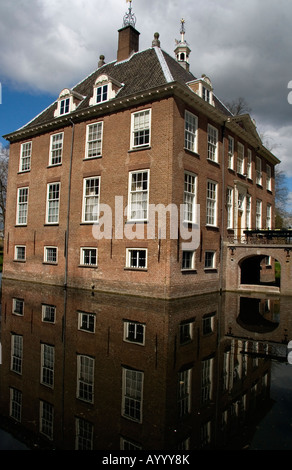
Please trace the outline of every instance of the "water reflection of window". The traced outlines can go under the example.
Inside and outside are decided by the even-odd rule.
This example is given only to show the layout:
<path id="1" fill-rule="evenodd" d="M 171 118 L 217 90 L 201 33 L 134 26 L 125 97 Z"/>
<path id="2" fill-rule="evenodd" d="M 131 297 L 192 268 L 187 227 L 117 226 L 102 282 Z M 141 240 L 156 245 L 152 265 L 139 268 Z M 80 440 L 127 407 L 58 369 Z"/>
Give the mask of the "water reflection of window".
<path id="1" fill-rule="evenodd" d="M 201 378 L 201 403 L 203 404 L 209 402 L 212 398 L 212 375 L 213 363 L 213 359 L 207 359 L 202 361 Z"/>
<path id="2" fill-rule="evenodd" d="M 41 347 L 41 383 L 50 387 L 53 387 L 54 383 L 54 362 L 55 350 L 54 346 L 53 346 L 46 344 L 42 344 Z"/>
<path id="3" fill-rule="evenodd" d="M 145 325 L 141 323 L 130 321 L 124 321 L 124 340 L 130 342 L 136 343 L 144 345 L 145 343 Z"/>
<path id="4" fill-rule="evenodd" d="M 126 438 L 124 438 L 122 437 L 120 441 L 120 450 L 124 450 L 133 451 L 142 450 L 142 446 L 139 444 L 135 443 L 132 441 Z"/>
<path id="5" fill-rule="evenodd" d="M 176 450 L 180 451 L 189 450 L 190 448 L 190 437 L 189 437 L 185 439 L 179 443 L 176 449 Z"/>
<path id="6" fill-rule="evenodd" d="M 142 422 L 142 408 L 143 390 L 143 386 L 144 372 L 131 369 L 123 368 L 123 386 L 122 409 L 122 414 L 123 416 L 138 422 Z"/>
<path id="7" fill-rule="evenodd" d="M 94 428 L 93 424 L 81 418 L 76 418 L 75 424 L 76 426 L 75 450 L 92 450 L 93 448 L 93 434 Z"/>
<path id="8" fill-rule="evenodd" d="M 23 373 L 22 372 L 23 347 L 23 337 L 19 335 L 13 334 L 12 333 L 11 340 L 11 370 L 19 374 Z"/>
<path id="9" fill-rule="evenodd" d="M 22 402 L 22 392 L 16 389 L 11 387 L 10 390 L 10 416 L 14 419 L 19 422 L 21 422 Z"/>
<path id="10" fill-rule="evenodd" d="M 12 313 L 18 315 L 23 316 L 24 312 L 24 301 L 23 299 L 13 298 L 13 306 Z"/>
<path id="11" fill-rule="evenodd" d="M 191 320 L 187 320 L 181 323 L 179 329 L 180 327 L 180 344 L 184 344 L 188 342 L 192 341 L 193 337 L 193 324 L 194 320 L 192 318 Z"/>
<path id="12" fill-rule="evenodd" d="M 224 352 L 223 359 L 222 381 L 222 384 L 223 390 L 227 390 L 229 389 L 230 381 L 230 359 L 231 351 L 229 350 Z"/>
<path id="13" fill-rule="evenodd" d="M 214 330 L 214 319 L 215 313 L 211 313 L 203 317 L 203 334 L 206 335 L 212 333 Z"/>
<path id="14" fill-rule="evenodd" d="M 77 398 L 84 401 L 88 402 L 93 403 L 94 399 L 94 359 L 91 357 L 83 355 L 77 355 L 77 370 L 78 376 L 77 383 Z"/>
<path id="15" fill-rule="evenodd" d="M 40 432 L 50 439 L 54 438 L 53 437 L 53 426 L 54 410 L 53 405 L 47 402 L 41 400 L 40 403 Z"/>
<path id="16" fill-rule="evenodd" d="M 95 332 L 96 317 L 95 314 L 91 313 L 82 312 L 78 312 L 78 329 L 83 331 L 90 332 Z"/>
<path id="17" fill-rule="evenodd" d="M 192 369 L 187 369 L 179 372 L 178 381 L 178 398 L 179 412 L 179 416 L 181 417 L 190 412 L 191 404 L 191 375 Z"/>
<path id="18" fill-rule="evenodd" d="M 202 448 L 206 447 L 210 444 L 211 432 L 211 421 L 204 423 L 201 426 L 201 446 Z"/>
<path id="19" fill-rule="evenodd" d="M 43 322 L 54 323 L 55 321 L 56 311 L 56 307 L 52 305 L 44 304 L 42 306 L 42 320 Z"/>

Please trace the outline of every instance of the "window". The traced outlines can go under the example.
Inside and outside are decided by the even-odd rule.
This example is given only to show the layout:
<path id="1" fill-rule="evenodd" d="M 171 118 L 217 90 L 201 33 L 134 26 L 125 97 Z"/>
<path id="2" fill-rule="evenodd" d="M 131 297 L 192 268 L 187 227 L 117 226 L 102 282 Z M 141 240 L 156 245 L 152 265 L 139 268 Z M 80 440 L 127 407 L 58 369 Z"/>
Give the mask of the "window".
<path id="1" fill-rule="evenodd" d="M 102 154 L 102 148 L 103 126 L 103 122 L 99 122 L 97 123 L 91 124 L 87 126 L 86 150 L 86 158 L 91 158 L 100 157 Z"/>
<path id="2" fill-rule="evenodd" d="M 256 184 L 258 185 L 262 185 L 262 163 L 261 158 L 257 157 L 256 158 Z"/>
<path id="3" fill-rule="evenodd" d="M 228 168 L 233 170 L 234 168 L 234 139 L 230 136 L 228 136 Z"/>
<path id="4" fill-rule="evenodd" d="M 47 344 L 41 344 L 41 383 L 46 386 L 53 387 L 54 383 L 54 367 L 55 353 L 55 347 Z"/>
<path id="5" fill-rule="evenodd" d="M 77 355 L 77 396 L 80 400 L 92 403 L 94 402 L 94 359 L 91 357 L 83 355 Z"/>
<path id="6" fill-rule="evenodd" d="M 227 210 L 227 229 L 232 229 L 233 227 L 233 189 L 231 188 L 227 188 L 226 202 Z"/>
<path id="7" fill-rule="evenodd" d="M 192 369 L 185 369 L 187 370 L 180 371 L 178 375 L 178 400 L 179 412 L 179 416 L 182 417 L 187 414 L 191 412 L 191 383 Z"/>
<path id="8" fill-rule="evenodd" d="M 26 248 L 25 246 L 21 246 L 17 245 L 19 246 L 15 246 L 15 260 L 18 261 L 25 261 L 26 259 Z"/>
<path id="9" fill-rule="evenodd" d="M 134 369 L 122 368 L 123 373 L 122 377 L 123 381 L 122 390 L 123 390 L 122 401 L 122 416 L 141 423 L 142 421 L 143 390 L 143 384 L 144 374 L 142 371 L 132 370 Z"/>
<path id="10" fill-rule="evenodd" d="M 185 171 L 184 180 L 184 222 L 195 223 L 196 221 L 196 175 L 186 172 Z"/>
<path id="11" fill-rule="evenodd" d="M 129 210 L 128 214 L 129 220 L 134 221 L 146 221 L 148 218 L 149 180 L 149 170 L 140 171 L 130 172 L 129 177 Z"/>
<path id="12" fill-rule="evenodd" d="M 56 165 L 61 164 L 62 160 L 63 144 L 63 138 L 64 134 L 63 133 L 59 133 L 51 136 L 50 145 L 50 159 L 49 164 L 53 166 Z"/>
<path id="13" fill-rule="evenodd" d="M 83 208 L 83 222 L 92 223 L 98 221 L 99 215 L 99 206 L 100 184 L 100 177 L 93 177 L 84 179 L 84 185 Z"/>
<path id="14" fill-rule="evenodd" d="M 271 166 L 267 164 L 266 167 L 266 188 L 268 191 L 272 191 L 272 187 L 271 172 Z"/>
<path id="15" fill-rule="evenodd" d="M 205 101 L 209 103 L 210 103 L 211 93 L 211 91 L 207 88 L 203 86 L 202 89 L 202 96 Z"/>
<path id="16" fill-rule="evenodd" d="M 246 228 L 249 229 L 251 228 L 251 197 L 250 195 L 246 195 Z"/>
<path id="17" fill-rule="evenodd" d="M 193 251 L 183 251 L 182 254 L 182 270 L 193 270 L 195 266 L 195 252 Z"/>
<path id="18" fill-rule="evenodd" d="M 218 130 L 212 126 L 208 124 L 208 159 L 212 161 L 217 162 L 218 160 L 218 152 L 217 148 L 218 144 Z"/>
<path id="19" fill-rule="evenodd" d="M 122 450 L 131 451 L 135 451 L 142 450 L 142 446 L 139 444 L 135 442 L 133 442 L 126 438 L 121 437 L 120 444 L 120 449 Z"/>
<path id="20" fill-rule="evenodd" d="M 206 223 L 207 225 L 216 226 L 217 222 L 217 183 L 208 180 L 207 185 L 207 210 Z"/>
<path id="21" fill-rule="evenodd" d="M 51 224 L 58 224 L 59 222 L 59 215 L 60 193 L 60 183 L 51 183 L 53 184 L 48 184 L 47 191 L 47 202 L 46 219 L 46 223 Z"/>
<path id="22" fill-rule="evenodd" d="M 56 314 L 56 307 L 53 305 L 42 304 L 42 321 L 45 322 L 49 323 L 53 323 L 55 322 Z"/>
<path id="23" fill-rule="evenodd" d="M 131 148 L 137 148 L 150 145 L 150 140 L 151 118 L 151 114 L 150 110 L 145 110 L 132 114 L 131 131 Z"/>
<path id="24" fill-rule="evenodd" d="M 140 323 L 138 322 L 128 321 L 124 321 L 124 341 L 135 343 L 139 344 L 144 345 L 145 339 L 145 324 Z"/>
<path id="25" fill-rule="evenodd" d="M 252 153 L 250 149 L 248 149 L 247 154 L 247 177 L 248 179 L 252 179 Z"/>
<path id="26" fill-rule="evenodd" d="M 18 315 L 23 316 L 24 312 L 24 301 L 23 299 L 13 298 L 13 300 L 12 313 Z"/>
<path id="27" fill-rule="evenodd" d="M 28 199 L 29 189 L 28 187 L 18 188 L 17 210 L 17 219 L 16 224 L 19 225 L 26 225 L 27 223 L 28 209 Z"/>
<path id="28" fill-rule="evenodd" d="M 10 416 L 14 419 L 19 422 L 21 422 L 22 404 L 22 392 L 16 389 L 11 387 L 10 390 Z"/>
<path id="29" fill-rule="evenodd" d="M 94 428 L 93 424 L 81 418 L 76 418 L 76 433 L 75 450 L 93 450 L 93 434 Z"/>
<path id="30" fill-rule="evenodd" d="M 188 320 L 181 323 L 179 328 L 180 338 L 180 344 L 184 344 L 189 342 L 192 341 L 193 337 L 193 327 L 194 321 L 192 320 Z"/>
<path id="31" fill-rule="evenodd" d="M 203 404 L 209 402 L 212 398 L 212 383 L 213 363 L 213 359 L 207 359 L 202 361 L 201 378 L 201 403 Z"/>
<path id="32" fill-rule="evenodd" d="M 33 142 L 26 142 L 28 143 L 24 143 L 21 145 L 20 164 L 20 170 L 21 172 L 28 171 L 30 170 L 31 164 L 32 143 Z"/>
<path id="33" fill-rule="evenodd" d="M 206 251 L 205 254 L 205 269 L 214 269 L 215 267 L 215 252 L 213 251 Z"/>
<path id="34" fill-rule="evenodd" d="M 267 204 L 266 222 L 266 227 L 267 229 L 271 229 L 272 227 L 272 206 L 269 204 Z"/>
<path id="35" fill-rule="evenodd" d="M 94 313 L 78 312 L 78 329 L 82 331 L 90 332 L 95 333 L 96 316 Z"/>
<path id="36" fill-rule="evenodd" d="M 53 405 L 47 402 L 41 400 L 40 403 L 40 433 L 44 434 L 47 438 L 52 439 L 53 439 L 53 425 L 54 413 L 54 409 Z"/>
<path id="37" fill-rule="evenodd" d="M 53 264 L 57 264 L 58 261 L 57 256 L 57 247 L 45 247 L 44 250 L 44 262 L 46 263 Z"/>
<path id="38" fill-rule="evenodd" d="M 258 230 L 262 228 L 262 201 L 260 200 L 256 200 L 256 229 Z"/>
<path id="39" fill-rule="evenodd" d="M 81 248 L 81 257 L 80 262 L 82 266 L 92 266 L 96 267 L 97 265 L 97 249 L 95 248 Z"/>
<path id="40" fill-rule="evenodd" d="M 214 329 L 214 325 L 215 313 L 211 313 L 206 315 L 203 317 L 203 326 L 202 331 L 203 329 L 203 335 L 207 335 L 213 333 Z"/>
<path id="41" fill-rule="evenodd" d="M 11 370 L 19 374 L 23 373 L 22 372 L 23 347 L 23 337 L 19 335 L 13 334 L 11 336 Z"/>
<path id="42" fill-rule="evenodd" d="M 186 111 L 185 114 L 185 148 L 193 152 L 197 152 L 197 138 L 198 120 L 197 116 L 194 115 Z"/>
<path id="43" fill-rule="evenodd" d="M 237 173 L 241 174 L 242 176 L 244 173 L 244 146 L 240 143 L 238 143 L 237 163 Z"/>
<path id="44" fill-rule="evenodd" d="M 108 84 L 107 84 L 97 87 L 96 92 L 96 103 L 99 103 L 104 102 L 108 100 Z"/>
<path id="45" fill-rule="evenodd" d="M 127 268 L 140 269 L 147 269 L 147 249 L 132 249 L 132 248 L 126 250 L 126 266 Z"/>
<path id="46" fill-rule="evenodd" d="M 67 114 L 69 113 L 70 109 L 70 98 L 65 98 L 60 101 L 60 115 Z"/>

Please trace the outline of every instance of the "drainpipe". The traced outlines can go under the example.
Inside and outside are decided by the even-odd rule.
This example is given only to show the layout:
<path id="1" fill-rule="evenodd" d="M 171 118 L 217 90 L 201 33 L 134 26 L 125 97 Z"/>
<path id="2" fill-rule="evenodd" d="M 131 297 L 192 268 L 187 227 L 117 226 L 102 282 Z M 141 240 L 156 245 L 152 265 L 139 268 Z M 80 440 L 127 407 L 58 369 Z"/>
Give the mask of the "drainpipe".
<path id="1" fill-rule="evenodd" d="M 225 184 L 225 137 L 226 121 L 224 121 L 222 128 L 222 180 L 221 203 L 221 216 L 220 247 L 220 269 L 219 278 L 220 294 L 222 294 L 223 276 L 223 259 L 224 239 L 224 223 L 225 219 L 224 215 L 225 201 L 225 191 L 226 193 Z"/>
<path id="2" fill-rule="evenodd" d="M 71 146 L 70 159 L 69 175 L 68 190 L 67 212 L 67 218 L 65 236 L 65 245 L 64 249 L 65 263 L 64 287 L 66 288 L 67 286 L 68 274 L 68 249 L 69 235 L 70 213 L 71 191 L 71 182 L 72 168 L 73 152 L 74 136 L 75 126 L 74 122 L 70 119 L 72 126 Z"/>

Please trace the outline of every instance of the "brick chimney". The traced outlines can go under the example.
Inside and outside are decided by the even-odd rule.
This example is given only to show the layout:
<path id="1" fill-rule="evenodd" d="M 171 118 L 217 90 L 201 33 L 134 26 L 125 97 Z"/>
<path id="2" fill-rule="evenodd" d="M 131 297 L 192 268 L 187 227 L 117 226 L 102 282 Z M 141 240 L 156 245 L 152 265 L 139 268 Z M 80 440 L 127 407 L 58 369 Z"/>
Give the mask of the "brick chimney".
<path id="1" fill-rule="evenodd" d="M 117 58 L 117 62 L 122 61 L 128 59 L 133 52 L 138 52 L 139 48 L 139 36 L 140 34 L 133 26 L 129 25 L 124 27 L 118 31 L 119 35 L 118 45 Z"/>

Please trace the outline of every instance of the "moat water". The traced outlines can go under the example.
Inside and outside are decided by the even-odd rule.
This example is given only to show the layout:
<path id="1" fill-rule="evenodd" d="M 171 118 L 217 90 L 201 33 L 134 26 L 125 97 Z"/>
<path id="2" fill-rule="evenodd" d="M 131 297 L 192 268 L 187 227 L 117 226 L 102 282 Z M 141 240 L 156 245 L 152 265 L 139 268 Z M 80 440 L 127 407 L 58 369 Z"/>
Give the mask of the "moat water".
<path id="1" fill-rule="evenodd" d="M 238 293 L 213 294 L 169 302 L 58 288 L 4 280 L 2 284 L 0 392 L 0 450 L 88 450 L 109 452 L 132 451 L 190 452 L 200 450 L 292 450 L 292 352 L 289 348 L 289 342 L 292 338 L 292 298 Z"/>

